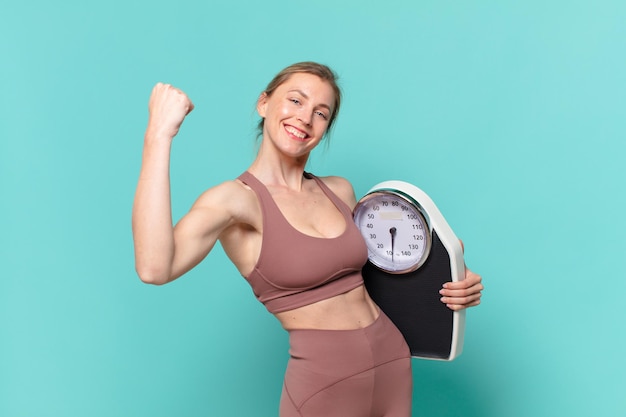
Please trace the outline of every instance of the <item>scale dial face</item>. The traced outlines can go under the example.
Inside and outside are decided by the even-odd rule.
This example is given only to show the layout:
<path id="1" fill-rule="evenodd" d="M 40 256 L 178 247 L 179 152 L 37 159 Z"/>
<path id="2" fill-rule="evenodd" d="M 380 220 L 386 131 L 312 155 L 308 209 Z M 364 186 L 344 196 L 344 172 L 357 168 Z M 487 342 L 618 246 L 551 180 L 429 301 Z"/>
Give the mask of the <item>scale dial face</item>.
<path id="1" fill-rule="evenodd" d="M 393 274 L 401 274 L 414 271 L 424 264 L 430 251 L 431 245 L 431 235 L 428 223 L 418 203 L 400 191 L 392 190 L 379 190 L 368 194 L 361 199 L 354 210 L 354 220 L 366 242 L 370 262 L 380 269 Z"/>

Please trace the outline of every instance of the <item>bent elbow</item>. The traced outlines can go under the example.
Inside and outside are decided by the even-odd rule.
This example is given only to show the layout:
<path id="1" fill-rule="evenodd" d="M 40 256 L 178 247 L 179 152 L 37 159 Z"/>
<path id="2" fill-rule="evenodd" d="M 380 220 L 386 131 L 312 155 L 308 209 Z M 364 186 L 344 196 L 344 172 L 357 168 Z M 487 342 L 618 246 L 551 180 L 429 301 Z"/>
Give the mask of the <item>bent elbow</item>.
<path id="1" fill-rule="evenodd" d="M 163 269 L 159 269 L 136 265 L 136 272 L 138 276 L 143 283 L 154 285 L 162 285 L 168 283 L 170 280 L 170 276 L 169 272 Z"/>

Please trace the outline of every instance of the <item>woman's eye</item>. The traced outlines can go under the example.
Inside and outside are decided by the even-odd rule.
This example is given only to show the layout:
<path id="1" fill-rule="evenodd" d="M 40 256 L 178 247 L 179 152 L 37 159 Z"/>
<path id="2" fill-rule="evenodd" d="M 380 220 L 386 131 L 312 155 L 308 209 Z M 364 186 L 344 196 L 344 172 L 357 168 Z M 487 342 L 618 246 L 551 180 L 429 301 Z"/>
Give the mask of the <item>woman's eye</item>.
<path id="1" fill-rule="evenodd" d="M 298 104 L 298 105 L 300 104 L 300 100 L 294 98 L 290 99 L 294 104 Z"/>
<path id="2" fill-rule="evenodd" d="M 317 115 L 321 117 L 325 120 L 327 120 L 327 117 L 325 113 L 319 111 L 315 113 L 317 114 Z"/>

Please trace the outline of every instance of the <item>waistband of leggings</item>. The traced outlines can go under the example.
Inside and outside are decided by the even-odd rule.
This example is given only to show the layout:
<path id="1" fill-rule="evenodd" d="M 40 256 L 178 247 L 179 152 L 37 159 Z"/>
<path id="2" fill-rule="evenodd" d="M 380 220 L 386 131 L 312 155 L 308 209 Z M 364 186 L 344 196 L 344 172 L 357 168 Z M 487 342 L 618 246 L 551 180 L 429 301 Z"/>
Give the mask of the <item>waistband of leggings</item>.
<path id="1" fill-rule="evenodd" d="M 383 326 L 385 322 L 389 320 L 382 310 L 378 307 L 378 315 L 373 322 L 363 327 L 359 327 L 352 329 L 324 329 L 304 328 L 288 329 L 287 331 L 290 336 L 295 336 L 299 334 L 333 333 L 338 334 L 349 334 L 353 333 L 356 334 L 369 331 L 370 330 L 380 326 Z"/>

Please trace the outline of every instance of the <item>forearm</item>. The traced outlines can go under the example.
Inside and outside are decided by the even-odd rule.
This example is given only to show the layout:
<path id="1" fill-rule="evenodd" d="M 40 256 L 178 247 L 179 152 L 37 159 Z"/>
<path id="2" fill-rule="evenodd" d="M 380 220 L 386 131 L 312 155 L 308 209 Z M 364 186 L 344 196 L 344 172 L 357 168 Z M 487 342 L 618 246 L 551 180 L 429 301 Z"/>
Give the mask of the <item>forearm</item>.
<path id="1" fill-rule="evenodd" d="M 164 284 L 170 280 L 175 247 L 172 221 L 169 172 L 170 158 L 170 146 L 171 140 L 159 140 L 148 132 L 145 138 L 141 169 L 136 191 L 132 214 L 132 224 L 135 252 L 135 264 L 138 275 L 145 282 L 155 284 Z"/>

